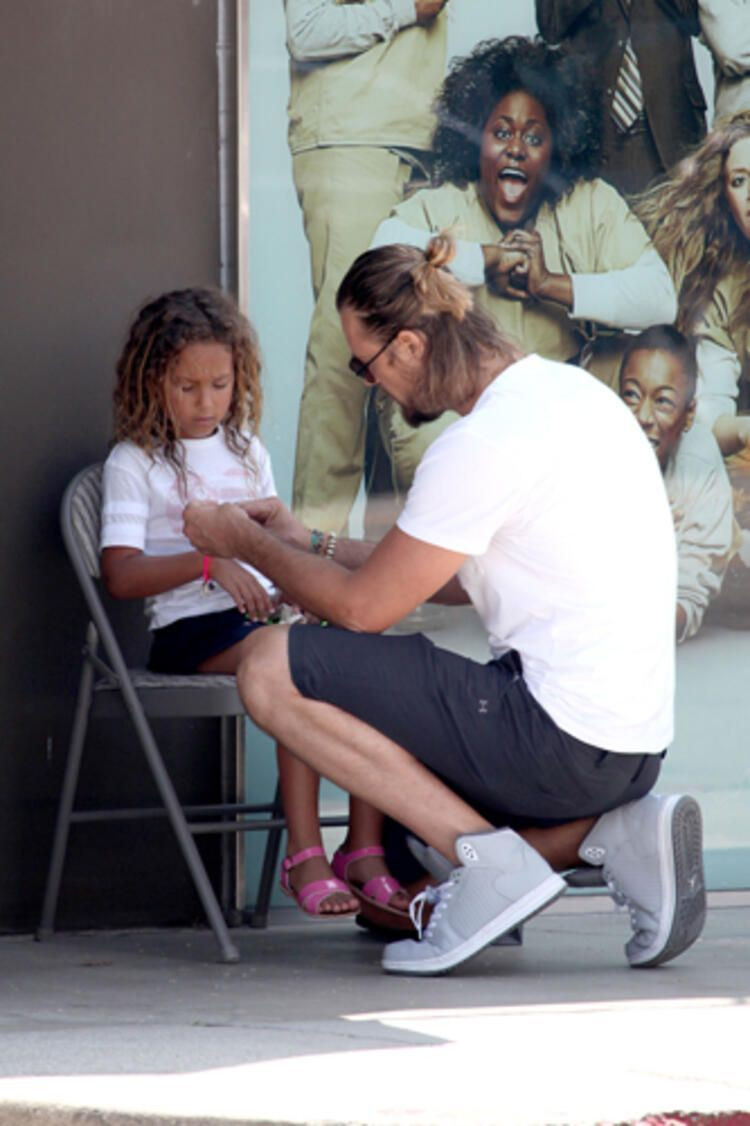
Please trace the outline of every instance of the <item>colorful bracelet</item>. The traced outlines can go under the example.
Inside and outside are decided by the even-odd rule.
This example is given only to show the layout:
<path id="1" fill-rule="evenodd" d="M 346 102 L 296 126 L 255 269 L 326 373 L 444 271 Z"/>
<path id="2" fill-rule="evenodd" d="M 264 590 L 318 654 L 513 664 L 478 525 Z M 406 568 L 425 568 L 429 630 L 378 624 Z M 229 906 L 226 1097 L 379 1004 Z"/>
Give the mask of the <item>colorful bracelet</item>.
<path id="1" fill-rule="evenodd" d="M 325 539 L 324 533 L 317 529 L 313 529 L 310 534 L 310 551 L 314 554 L 319 555 L 322 551 Z"/>

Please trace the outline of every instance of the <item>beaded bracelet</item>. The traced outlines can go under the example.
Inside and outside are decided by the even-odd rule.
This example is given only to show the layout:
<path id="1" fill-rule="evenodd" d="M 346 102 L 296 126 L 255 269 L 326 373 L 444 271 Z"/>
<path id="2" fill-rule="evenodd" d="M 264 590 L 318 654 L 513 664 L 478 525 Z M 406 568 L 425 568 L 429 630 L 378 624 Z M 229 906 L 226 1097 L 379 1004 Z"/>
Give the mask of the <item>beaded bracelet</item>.
<path id="1" fill-rule="evenodd" d="M 318 556 L 322 552 L 325 539 L 324 533 L 317 529 L 313 529 L 310 534 L 310 551 Z"/>
<path id="2" fill-rule="evenodd" d="M 337 533 L 331 532 L 328 537 L 324 551 L 324 555 L 329 559 L 333 559 L 337 541 Z"/>

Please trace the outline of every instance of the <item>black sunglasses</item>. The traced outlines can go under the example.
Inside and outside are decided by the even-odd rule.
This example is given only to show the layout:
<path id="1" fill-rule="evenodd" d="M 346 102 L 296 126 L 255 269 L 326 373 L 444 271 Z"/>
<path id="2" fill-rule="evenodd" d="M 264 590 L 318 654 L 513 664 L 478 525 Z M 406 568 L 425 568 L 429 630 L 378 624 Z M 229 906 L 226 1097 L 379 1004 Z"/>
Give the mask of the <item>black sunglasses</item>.
<path id="1" fill-rule="evenodd" d="M 365 380 L 365 382 L 371 385 L 375 383 L 375 379 L 370 370 L 370 366 L 381 356 L 397 337 L 401 329 L 397 328 L 393 333 L 371 358 L 366 362 L 361 361 L 356 357 L 352 355 L 348 365 L 351 372 L 356 376 Z"/>

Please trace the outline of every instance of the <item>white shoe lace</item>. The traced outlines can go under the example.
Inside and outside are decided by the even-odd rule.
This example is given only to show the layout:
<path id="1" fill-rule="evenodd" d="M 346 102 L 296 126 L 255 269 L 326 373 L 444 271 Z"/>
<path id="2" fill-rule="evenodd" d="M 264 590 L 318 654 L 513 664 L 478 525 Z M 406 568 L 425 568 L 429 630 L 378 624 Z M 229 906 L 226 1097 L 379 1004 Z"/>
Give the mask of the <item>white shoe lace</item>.
<path id="1" fill-rule="evenodd" d="M 610 869 L 605 866 L 602 871 L 608 889 L 615 903 L 618 908 L 627 908 L 634 934 L 642 929 L 638 920 L 636 910 L 632 902 L 626 895 L 618 885 Z"/>
<path id="2" fill-rule="evenodd" d="M 409 912 L 411 920 L 417 933 L 417 938 L 420 942 L 423 937 L 429 937 L 431 930 L 445 907 L 454 887 L 453 879 L 436 886 L 429 885 L 412 899 L 409 906 Z M 434 909 L 426 927 L 423 927 L 423 916 L 426 905 L 433 905 Z"/>

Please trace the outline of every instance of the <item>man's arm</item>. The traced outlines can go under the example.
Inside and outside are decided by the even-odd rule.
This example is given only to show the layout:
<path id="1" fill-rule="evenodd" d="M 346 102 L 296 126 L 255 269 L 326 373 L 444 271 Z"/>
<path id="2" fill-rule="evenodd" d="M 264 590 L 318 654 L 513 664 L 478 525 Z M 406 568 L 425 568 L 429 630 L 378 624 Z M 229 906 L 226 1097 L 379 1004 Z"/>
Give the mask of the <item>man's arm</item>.
<path id="1" fill-rule="evenodd" d="M 312 532 L 295 517 L 276 496 L 260 500 L 241 503 L 240 507 L 282 541 L 303 551 L 309 551 L 311 547 Z M 367 560 L 377 546 L 376 542 L 338 537 L 335 543 L 335 562 L 349 570 L 356 570 Z M 471 601 L 456 575 L 436 591 L 429 601 L 446 605 L 465 605 Z"/>
<path id="2" fill-rule="evenodd" d="M 356 631 L 379 632 L 392 625 L 448 584 L 464 560 L 464 555 L 430 545 L 394 528 L 375 546 L 367 545 L 366 559 L 354 570 L 335 561 L 310 554 L 307 550 L 283 541 L 251 517 L 238 505 L 189 505 L 185 511 L 185 533 L 198 550 L 207 554 L 228 556 L 250 562 L 268 576 L 291 598 L 321 618 Z"/>
<path id="3" fill-rule="evenodd" d="M 401 30 L 417 23 L 424 24 L 431 22 L 446 4 L 448 0 L 373 0 L 369 3 L 338 3 L 333 0 L 286 0 L 287 45 L 292 58 L 299 62 L 320 62 L 362 53 L 378 43 L 389 40 Z"/>
<path id="4" fill-rule="evenodd" d="M 750 2 L 746 0 L 699 0 L 699 17 L 703 35 L 720 70 L 729 76 L 736 77 L 750 72 Z"/>

